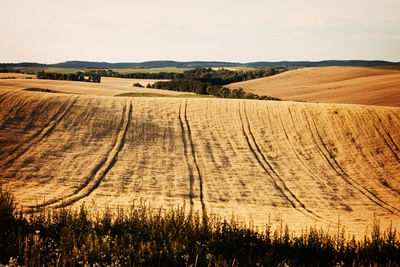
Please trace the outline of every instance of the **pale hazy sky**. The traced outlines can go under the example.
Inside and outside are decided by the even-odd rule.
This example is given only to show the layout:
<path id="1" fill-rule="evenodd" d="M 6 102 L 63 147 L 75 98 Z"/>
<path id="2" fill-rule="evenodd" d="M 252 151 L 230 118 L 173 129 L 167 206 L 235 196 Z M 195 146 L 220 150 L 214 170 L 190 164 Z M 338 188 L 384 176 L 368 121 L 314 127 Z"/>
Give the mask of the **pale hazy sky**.
<path id="1" fill-rule="evenodd" d="M 137 62 L 151 60 L 177 60 L 181 61 L 202 60 L 234 61 L 238 62 L 261 61 L 345 59 L 358 59 L 400 61 L 400 0 L 231 0 L 204 0 L 200 1 L 162 0 L 131 1 L 125 0 L 63 0 L 16 0 L 2 2 L 0 10 L 0 62 L 15 62 L 30 61 L 46 63 L 53 63 L 70 60 L 106 61 L 111 62 Z"/>

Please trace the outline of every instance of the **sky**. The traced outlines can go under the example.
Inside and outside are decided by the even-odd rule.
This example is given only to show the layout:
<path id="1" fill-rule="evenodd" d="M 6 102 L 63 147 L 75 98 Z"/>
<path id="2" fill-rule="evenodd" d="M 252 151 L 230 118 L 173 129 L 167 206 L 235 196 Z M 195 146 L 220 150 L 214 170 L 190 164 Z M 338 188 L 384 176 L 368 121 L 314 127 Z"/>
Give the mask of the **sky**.
<path id="1" fill-rule="evenodd" d="M 151 60 L 168 60 L 187 61 L 202 60 L 241 62 L 262 61 L 294 61 L 347 60 L 351 59 L 400 61 L 400 0 L 394 0 L 240 0 L 184 0 L 148 0 L 144 1 L 128 0 L 70 0 L 66 1 L 52 0 L 20 0 L 16 1 L 4 1 L 1 6 L 0 13 L 2 20 L 0 27 L 0 62 L 28 62 L 55 63 L 72 60 L 116 62 L 139 62 Z"/>

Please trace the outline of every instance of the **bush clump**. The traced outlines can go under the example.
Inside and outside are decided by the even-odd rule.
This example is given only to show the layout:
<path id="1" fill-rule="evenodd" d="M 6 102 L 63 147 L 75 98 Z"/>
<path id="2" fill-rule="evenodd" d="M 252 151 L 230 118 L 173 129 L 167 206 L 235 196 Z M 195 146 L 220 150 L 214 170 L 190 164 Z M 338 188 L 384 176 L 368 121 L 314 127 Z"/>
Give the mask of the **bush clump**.
<path id="1" fill-rule="evenodd" d="M 139 83 L 135 83 L 134 82 L 133 87 L 145 87 L 141 84 Z"/>

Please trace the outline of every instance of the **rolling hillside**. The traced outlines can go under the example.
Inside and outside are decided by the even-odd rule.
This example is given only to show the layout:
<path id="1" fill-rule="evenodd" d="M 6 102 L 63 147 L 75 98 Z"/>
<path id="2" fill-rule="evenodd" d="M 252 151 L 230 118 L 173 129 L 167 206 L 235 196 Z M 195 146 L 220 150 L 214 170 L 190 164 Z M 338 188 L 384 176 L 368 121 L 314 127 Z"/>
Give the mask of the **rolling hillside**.
<path id="1" fill-rule="evenodd" d="M 275 76 L 235 83 L 226 86 L 231 89 L 242 88 L 247 92 L 252 92 L 261 95 L 267 95 L 281 98 L 285 100 L 300 100 L 313 102 L 336 103 L 345 103 L 375 105 L 388 106 L 400 106 L 400 71 L 351 67 L 321 67 L 317 68 L 304 68 L 285 72 Z"/>
<path id="2" fill-rule="evenodd" d="M 162 94 L 165 95 L 180 95 L 182 92 L 173 91 L 138 87 L 133 87 L 133 83 L 139 83 L 143 86 L 145 86 L 149 83 L 151 84 L 159 80 L 132 79 L 128 79 L 105 77 L 101 77 L 101 83 L 96 83 L 52 80 L 36 79 L 23 79 L 26 77 L 21 77 L 17 74 L 5 73 L 3 77 L 17 77 L 17 79 L 0 79 L 0 88 L 6 90 L 22 90 L 28 88 L 42 88 L 64 93 L 71 94 L 93 95 L 102 96 L 114 96 L 119 94 L 132 93 Z"/>
<path id="3" fill-rule="evenodd" d="M 308 224 L 334 228 L 339 219 L 350 233 L 363 234 L 375 215 L 385 227 L 391 220 L 394 226 L 400 227 L 400 108 L 349 105 L 214 99 L 136 98 L 56 94 L 23 91 L 16 88 L 1 88 L 0 93 L 0 182 L 13 193 L 26 212 L 31 207 L 54 207 L 77 206 L 84 202 L 91 207 L 123 207 L 143 201 L 155 207 L 186 206 L 186 208 L 219 215 L 229 219 L 233 214 L 261 229 L 268 220 L 290 224 L 290 228 L 299 231 Z"/>

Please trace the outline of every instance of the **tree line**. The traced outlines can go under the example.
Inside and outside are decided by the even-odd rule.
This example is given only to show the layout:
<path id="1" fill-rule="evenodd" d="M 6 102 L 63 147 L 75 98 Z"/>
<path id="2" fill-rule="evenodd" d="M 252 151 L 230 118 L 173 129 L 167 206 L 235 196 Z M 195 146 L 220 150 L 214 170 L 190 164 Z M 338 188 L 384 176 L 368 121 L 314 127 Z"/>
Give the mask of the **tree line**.
<path id="1" fill-rule="evenodd" d="M 177 75 L 176 79 L 185 79 L 194 80 L 202 82 L 209 83 L 212 85 L 225 85 L 230 83 L 239 82 L 247 80 L 261 78 L 274 75 L 282 72 L 274 68 L 264 69 L 260 69 L 248 71 L 234 71 L 226 69 L 221 69 L 215 70 L 211 68 L 199 68 L 195 69 L 186 71 L 182 74 Z"/>
<path id="2" fill-rule="evenodd" d="M 169 81 L 158 81 L 152 85 L 148 85 L 148 87 L 153 88 L 187 92 L 192 92 L 197 94 L 210 95 L 223 98 L 257 99 L 262 100 L 281 100 L 278 98 L 267 96 L 262 96 L 252 93 L 244 92 L 242 88 L 234 89 L 232 90 L 223 86 L 225 84 L 270 76 L 280 72 L 273 69 L 266 69 L 250 71 L 243 71 L 239 72 L 227 70 L 226 69 L 214 70 L 210 68 L 203 68 L 199 69 L 189 70 L 183 73 L 178 75 L 173 79 Z"/>
<path id="3" fill-rule="evenodd" d="M 0 71 L 0 73 L 18 73 L 21 71 L 17 70 L 14 70 L 6 68 L 1 68 Z"/>
<path id="4" fill-rule="evenodd" d="M 98 76 L 105 77 L 130 78 L 133 79 L 157 79 L 180 80 L 194 80 L 209 83 L 213 85 L 221 85 L 253 79 L 261 78 L 274 75 L 279 73 L 284 70 L 272 68 L 264 69 L 259 69 L 248 71 L 234 71 L 226 69 L 221 69 L 215 70 L 211 68 L 196 68 L 196 69 L 184 71 L 183 73 L 166 72 L 148 73 L 142 73 L 138 72 L 126 74 L 122 74 L 111 70 L 92 70 L 92 72 L 96 72 Z"/>
<path id="5" fill-rule="evenodd" d="M 118 72 L 111 70 L 105 70 L 102 69 L 98 70 L 92 70 L 102 77 L 111 77 L 120 78 L 141 79 L 174 79 L 176 78 L 178 74 L 173 72 L 165 72 L 145 73 L 136 72 L 134 73 L 122 74 Z"/>
<path id="6" fill-rule="evenodd" d="M 85 72 L 81 72 L 79 71 L 75 73 L 63 74 L 64 73 L 49 72 L 42 71 L 38 72 L 37 77 L 39 79 L 62 80 L 76 81 L 87 82 L 100 83 L 101 79 L 101 76 L 96 73 L 96 71 Z"/>

